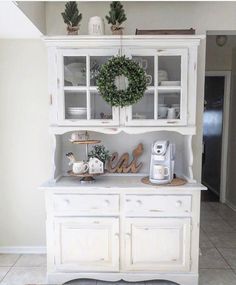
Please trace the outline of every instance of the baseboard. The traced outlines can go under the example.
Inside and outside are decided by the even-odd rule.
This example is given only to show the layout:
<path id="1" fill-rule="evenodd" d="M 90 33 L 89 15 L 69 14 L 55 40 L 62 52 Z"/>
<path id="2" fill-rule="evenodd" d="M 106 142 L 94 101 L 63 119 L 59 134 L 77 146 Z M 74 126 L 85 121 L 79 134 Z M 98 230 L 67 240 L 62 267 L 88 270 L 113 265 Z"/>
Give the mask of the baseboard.
<path id="1" fill-rule="evenodd" d="M 236 206 L 227 200 L 226 199 L 225 204 L 231 208 L 232 210 L 236 211 Z"/>
<path id="2" fill-rule="evenodd" d="M 208 183 L 202 181 L 202 184 L 205 186 L 216 195 L 219 197 L 220 195 L 220 193 L 219 193 L 214 189 L 211 187 L 210 187 Z"/>
<path id="3" fill-rule="evenodd" d="M 13 246 L 12 247 L 8 247 L 0 246 L 0 253 L 3 254 L 45 254 L 46 252 L 46 247 L 42 246 L 26 246 L 20 247 L 22 246 L 17 247 Z"/>

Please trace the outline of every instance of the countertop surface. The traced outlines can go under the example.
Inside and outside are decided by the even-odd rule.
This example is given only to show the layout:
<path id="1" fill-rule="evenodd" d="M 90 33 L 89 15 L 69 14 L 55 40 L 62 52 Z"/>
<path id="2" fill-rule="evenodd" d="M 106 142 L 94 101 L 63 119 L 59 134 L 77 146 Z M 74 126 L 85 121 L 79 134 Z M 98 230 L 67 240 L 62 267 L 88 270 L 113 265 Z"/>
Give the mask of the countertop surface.
<path id="1" fill-rule="evenodd" d="M 71 190 L 82 190 L 80 191 L 87 190 L 96 190 L 100 189 L 107 190 L 135 189 L 146 190 L 157 190 L 166 192 L 167 191 L 191 190 L 192 191 L 207 190 L 206 187 L 199 183 L 187 183 L 181 186 L 159 185 L 154 185 L 156 186 L 144 184 L 141 180 L 143 176 L 119 175 L 106 175 L 97 177 L 96 178 L 95 182 L 86 184 L 81 184 L 78 177 L 70 177 L 62 176 L 57 182 L 51 181 L 46 182 L 39 187 L 39 189 L 44 190 L 48 190 L 52 189 L 59 190 L 65 190 L 69 188 Z"/>

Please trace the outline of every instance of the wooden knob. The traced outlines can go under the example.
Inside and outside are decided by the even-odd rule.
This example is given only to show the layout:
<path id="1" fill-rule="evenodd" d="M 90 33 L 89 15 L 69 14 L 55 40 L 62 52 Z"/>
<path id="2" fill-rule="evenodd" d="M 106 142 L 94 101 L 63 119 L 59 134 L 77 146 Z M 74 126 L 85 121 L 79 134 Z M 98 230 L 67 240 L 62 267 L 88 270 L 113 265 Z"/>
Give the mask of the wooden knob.
<path id="1" fill-rule="evenodd" d="M 176 200 L 176 207 L 179 208 L 182 206 L 182 201 L 178 200 L 177 202 Z"/>
<path id="2" fill-rule="evenodd" d="M 106 200 L 104 201 L 106 206 L 109 206 L 110 205 L 110 201 L 108 200 Z"/>
<path id="3" fill-rule="evenodd" d="M 141 206 L 142 205 L 142 201 L 141 200 L 137 200 L 136 202 L 138 206 Z"/>

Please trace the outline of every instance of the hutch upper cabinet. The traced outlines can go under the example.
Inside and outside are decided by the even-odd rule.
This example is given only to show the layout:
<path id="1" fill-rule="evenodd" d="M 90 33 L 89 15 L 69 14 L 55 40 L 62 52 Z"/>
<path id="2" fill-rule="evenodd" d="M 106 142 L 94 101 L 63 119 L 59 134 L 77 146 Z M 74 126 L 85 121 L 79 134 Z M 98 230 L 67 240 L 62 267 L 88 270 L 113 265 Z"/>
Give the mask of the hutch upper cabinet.
<path id="1" fill-rule="evenodd" d="M 100 37 L 78 36 L 80 37 L 55 37 L 45 38 L 49 52 L 49 84 L 51 108 L 51 125 L 58 126 L 95 126 L 138 127 L 149 126 L 153 127 L 172 126 L 195 126 L 196 80 L 197 50 L 201 36 L 125 36 L 121 38 L 116 36 Z M 112 56 L 122 54 L 137 62 L 146 71 L 148 86 L 142 99 L 134 105 L 123 108 L 112 107 L 103 100 L 96 85 L 96 79 L 102 64 L 106 63 Z"/>

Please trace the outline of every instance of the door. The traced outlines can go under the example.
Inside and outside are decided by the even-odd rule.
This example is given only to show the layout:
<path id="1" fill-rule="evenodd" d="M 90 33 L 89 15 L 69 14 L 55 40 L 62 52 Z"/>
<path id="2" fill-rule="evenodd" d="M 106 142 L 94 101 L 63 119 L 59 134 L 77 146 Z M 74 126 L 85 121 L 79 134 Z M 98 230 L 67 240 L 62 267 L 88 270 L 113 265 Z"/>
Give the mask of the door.
<path id="1" fill-rule="evenodd" d="M 186 272 L 190 270 L 190 218 L 128 218 L 126 224 L 125 255 L 125 269 L 129 271 L 160 271 L 164 272 L 175 271 L 184 271 Z"/>
<path id="2" fill-rule="evenodd" d="M 149 49 L 144 50 L 138 49 L 132 49 L 127 51 L 130 57 L 137 62 L 145 70 L 147 78 L 148 86 L 143 98 L 135 104 L 126 108 L 126 125 L 131 126 L 154 126 L 187 125 L 187 89 L 188 79 L 187 75 L 188 67 L 188 54 L 187 49 L 161 49 L 163 50 Z"/>
<path id="3" fill-rule="evenodd" d="M 217 200 L 220 195 L 221 175 L 221 168 L 222 146 L 223 122 L 224 95 L 225 83 L 225 76 L 205 76 L 205 94 L 204 105 L 203 128 L 203 147 L 202 170 L 202 184 L 206 186 L 211 191 L 217 195 L 216 197 L 208 194 L 208 198 Z"/>
<path id="4" fill-rule="evenodd" d="M 64 272 L 69 271 L 73 272 L 78 271 L 119 271 L 119 219 L 106 217 L 102 218 L 90 218 L 85 217 L 81 218 L 55 218 L 55 239 L 56 243 L 55 248 L 55 263 L 57 271 L 62 271 Z"/>
<path id="5" fill-rule="evenodd" d="M 119 125 L 119 109 L 116 107 L 111 107 L 100 95 L 96 83 L 96 79 L 99 71 L 102 65 L 107 62 L 107 60 L 118 53 L 118 49 L 106 49 L 102 50 L 90 49 L 85 50 L 81 49 L 77 49 L 73 50 L 58 50 L 58 72 L 59 76 L 58 81 L 59 107 L 58 113 L 59 125 L 98 126 L 104 125 L 115 126 Z"/>

